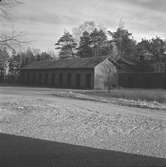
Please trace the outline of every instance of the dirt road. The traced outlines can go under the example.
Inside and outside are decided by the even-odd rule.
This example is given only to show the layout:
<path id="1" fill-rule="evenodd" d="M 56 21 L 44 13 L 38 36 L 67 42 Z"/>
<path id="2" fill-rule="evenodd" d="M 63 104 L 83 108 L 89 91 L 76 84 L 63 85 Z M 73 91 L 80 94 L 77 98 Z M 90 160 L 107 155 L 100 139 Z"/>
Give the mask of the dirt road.
<path id="1" fill-rule="evenodd" d="M 163 158 L 166 158 L 166 111 L 151 111 L 147 109 L 143 109 L 121 106 L 109 103 L 105 103 L 85 100 L 65 98 L 53 96 L 53 94 L 60 90 L 40 88 L 30 88 L 8 87 L 0 87 L 0 132 L 4 133 L 49 140 L 59 142 L 96 148 L 108 150 L 112 150 L 144 155 Z"/>

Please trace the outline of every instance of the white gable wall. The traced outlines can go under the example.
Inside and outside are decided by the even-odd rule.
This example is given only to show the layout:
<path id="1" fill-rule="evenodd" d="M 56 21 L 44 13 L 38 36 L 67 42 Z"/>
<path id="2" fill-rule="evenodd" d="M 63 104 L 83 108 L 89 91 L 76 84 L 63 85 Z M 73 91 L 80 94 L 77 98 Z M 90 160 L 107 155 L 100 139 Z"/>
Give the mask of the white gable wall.
<path id="1" fill-rule="evenodd" d="M 111 87 L 114 87 L 118 85 L 118 75 L 117 70 L 114 64 L 112 63 L 107 59 L 104 60 L 104 61 L 99 64 L 95 67 L 94 76 L 95 74 L 94 79 L 94 87 L 95 89 L 99 89 L 106 90 L 111 89 Z"/>

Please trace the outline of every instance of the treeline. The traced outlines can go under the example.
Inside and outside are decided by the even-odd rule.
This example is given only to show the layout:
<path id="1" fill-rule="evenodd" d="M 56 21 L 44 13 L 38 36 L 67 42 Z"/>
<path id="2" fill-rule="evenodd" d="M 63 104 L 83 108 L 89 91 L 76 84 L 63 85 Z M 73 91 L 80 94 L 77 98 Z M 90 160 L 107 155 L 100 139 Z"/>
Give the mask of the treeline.
<path id="1" fill-rule="evenodd" d="M 159 37 L 155 37 L 149 40 L 145 39 L 143 39 L 139 42 L 136 41 L 133 36 L 132 33 L 128 32 L 128 30 L 122 27 L 116 28 L 118 29 L 114 32 L 108 31 L 99 27 L 95 27 L 95 24 L 92 24 L 92 22 L 85 22 L 84 24 L 78 27 L 76 31 L 79 32 L 76 35 L 68 32 L 64 32 L 64 33 L 59 39 L 55 45 L 56 47 L 55 49 L 59 51 L 59 57 L 62 58 L 66 58 L 72 56 L 76 56 L 84 58 L 86 57 L 97 56 L 102 56 L 113 55 L 115 60 L 116 59 L 120 59 L 118 58 L 123 57 L 132 61 L 142 62 L 145 61 L 161 61 L 164 56 L 164 55 L 166 48 L 166 42 Z M 74 37 L 77 35 L 77 39 Z"/>
<path id="2" fill-rule="evenodd" d="M 162 62 L 165 58 L 166 42 L 159 37 L 155 37 L 149 40 L 143 39 L 139 42 L 136 41 L 133 36 L 128 30 L 123 27 L 116 28 L 116 31 L 109 31 L 101 26 L 97 26 L 94 22 L 85 22 L 77 27 L 73 29 L 72 33 L 68 32 L 64 32 L 64 34 L 59 38 L 55 44 L 55 48 L 58 55 L 60 59 L 72 57 L 79 57 L 83 58 L 95 56 L 111 56 L 115 61 L 120 58 L 124 58 L 128 60 L 136 62 L 137 66 L 139 63 L 139 71 L 148 71 L 149 66 L 148 66 L 150 62 L 154 61 L 158 62 Z M 16 53 L 13 49 L 12 56 L 9 56 L 6 48 L 0 48 L 0 67 L 3 63 L 4 71 L 7 71 L 8 75 L 16 75 L 19 73 L 19 69 L 23 66 L 31 63 L 35 61 L 50 60 L 56 57 L 54 52 L 42 52 L 38 49 L 34 49 L 30 48 L 22 52 L 18 52 Z"/>

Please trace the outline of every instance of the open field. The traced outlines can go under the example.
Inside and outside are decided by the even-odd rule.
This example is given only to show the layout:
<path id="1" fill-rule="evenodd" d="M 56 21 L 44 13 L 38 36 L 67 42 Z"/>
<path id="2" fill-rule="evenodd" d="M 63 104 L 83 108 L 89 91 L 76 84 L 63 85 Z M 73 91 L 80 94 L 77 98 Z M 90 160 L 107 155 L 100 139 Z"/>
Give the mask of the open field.
<path id="1" fill-rule="evenodd" d="M 117 105 L 119 104 L 106 103 L 93 98 L 89 100 L 85 98 L 76 98 L 81 95 L 75 91 L 72 93 L 68 93 L 69 90 L 61 90 L 45 88 L 8 87 L 0 87 L 0 150 L 3 150 L 0 155 L 5 159 L 11 158 L 12 160 L 25 159 L 29 162 L 28 157 L 37 157 L 34 159 L 42 159 L 42 165 L 36 165 L 44 167 L 44 157 L 50 159 L 49 165 L 47 159 L 47 166 L 66 166 L 64 163 L 68 161 L 68 166 L 81 166 L 77 164 L 83 164 L 82 166 L 102 166 L 110 166 L 111 162 L 117 166 L 166 166 L 166 110 L 154 110 L 139 108 Z M 33 139 L 25 139 L 30 136 Z M 44 142 L 46 144 L 36 144 Z M 23 138 L 17 137 L 18 136 L 23 136 Z M 74 98 L 70 98 L 71 94 Z M 132 154 L 138 154 L 136 156 Z M 62 144 L 64 143 L 69 145 Z M 35 162 L 39 163 L 40 161 Z"/>

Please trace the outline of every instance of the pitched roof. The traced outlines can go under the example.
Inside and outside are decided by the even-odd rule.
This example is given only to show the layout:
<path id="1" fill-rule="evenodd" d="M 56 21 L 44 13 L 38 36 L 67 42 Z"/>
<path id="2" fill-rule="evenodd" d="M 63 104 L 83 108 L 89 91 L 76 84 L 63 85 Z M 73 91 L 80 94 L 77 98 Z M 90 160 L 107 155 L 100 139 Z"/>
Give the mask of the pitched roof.
<path id="1" fill-rule="evenodd" d="M 109 56 L 109 60 L 116 66 L 118 72 L 132 72 L 136 70 L 135 67 L 136 63 L 128 60 L 124 58 L 119 58 L 119 59 L 115 61 L 110 57 Z"/>
<path id="2" fill-rule="evenodd" d="M 35 70 L 40 69 L 60 69 L 64 68 L 69 69 L 88 68 L 93 68 L 98 64 L 105 60 L 108 57 L 102 56 L 98 56 L 100 57 L 81 58 L 74 58 L 62 59 L 54 61 L 42 61 L 34 62 L 31 64 L 27 65 L 22 68 L 23 70 L 26 69 L 37 69 Z"/>

